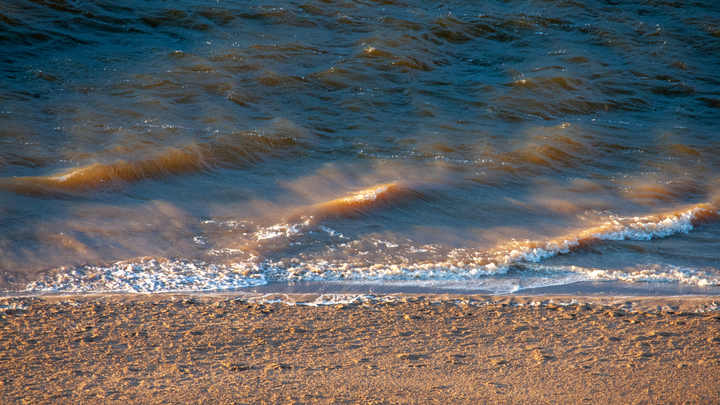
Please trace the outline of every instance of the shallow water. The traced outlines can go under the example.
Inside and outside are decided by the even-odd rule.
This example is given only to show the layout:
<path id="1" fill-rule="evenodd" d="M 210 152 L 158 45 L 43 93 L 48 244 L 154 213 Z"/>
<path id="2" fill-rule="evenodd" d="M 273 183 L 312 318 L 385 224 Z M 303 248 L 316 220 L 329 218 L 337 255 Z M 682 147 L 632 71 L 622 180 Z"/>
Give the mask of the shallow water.
<path id="1" fill-rule="evenodd" d="M 107 1 L 92 3 L 22 0 L 0 4 L 0 243 L 1 291 L 121 291 L 142 292 L 223 290 L 277 283 L 337 280 L 438 287 L 497 285 L 497 292 L 578 282 L 669 283 L 696 288 L 720 285 L 719 158 L 720 78 L 720 7 L 705 2 L 635 1 L 374 2 L 344 1 L 273 2 L 266 5 L 226 2 L 203 5 L 188 1 Z M 522 281 L 507 287 L 512 274 Z"/>

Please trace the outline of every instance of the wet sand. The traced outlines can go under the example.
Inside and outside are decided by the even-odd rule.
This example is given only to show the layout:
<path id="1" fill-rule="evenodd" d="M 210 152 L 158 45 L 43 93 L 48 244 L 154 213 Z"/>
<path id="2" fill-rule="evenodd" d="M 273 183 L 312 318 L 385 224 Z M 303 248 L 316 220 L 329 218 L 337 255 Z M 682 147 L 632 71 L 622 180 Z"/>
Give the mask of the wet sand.
<path id="1" fill-rule="evenodd" d="M 12 298 L 0 300 L 0 397 L 6 403 L 233 403 L 244 404 L 443 403 L 466 404 L 489 403 L 720 403 L 720 314 L 712 297 L 678 298 L 586 299 L 584 304 L 572 303 L 577 297 L 498 297 L 415 295 L 379 297 L 353 303 L 312 306 L 257 302 L 253 296 L 110 296 Z"/>

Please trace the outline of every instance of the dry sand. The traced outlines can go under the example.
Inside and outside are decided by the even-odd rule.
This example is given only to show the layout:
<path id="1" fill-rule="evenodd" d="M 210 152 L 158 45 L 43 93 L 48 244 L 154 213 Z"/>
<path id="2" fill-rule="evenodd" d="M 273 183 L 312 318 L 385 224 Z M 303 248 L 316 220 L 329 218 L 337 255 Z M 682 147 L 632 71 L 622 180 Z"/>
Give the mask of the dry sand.
<path id="1" fill-rule="evenodd" d="M 712 306 L 712 297 L 696 299 L 612 301 L 578 305 L 529 305 L 533 297 L 495 298 L 496 303 L 484 304 L 478 302 L 492 297 L 423 296 L 399 296 L 392 302 L 373 300 L 352 304 L 309 306 L 252 302 L 252 297 L 236 299 L 225 296 L 138 296 L 17 298 L 0 300 L 0 397 L 3 403 L 114 403 L 145 404 L 158 403 L 341 404 L 446 403 L 459 404 L 498 403 L 648 403 L 720 403 L 720 311 L 691 312 L 698 308 Z M 546 302 L 562 302 L 570 299 L 541 297 Z"/>

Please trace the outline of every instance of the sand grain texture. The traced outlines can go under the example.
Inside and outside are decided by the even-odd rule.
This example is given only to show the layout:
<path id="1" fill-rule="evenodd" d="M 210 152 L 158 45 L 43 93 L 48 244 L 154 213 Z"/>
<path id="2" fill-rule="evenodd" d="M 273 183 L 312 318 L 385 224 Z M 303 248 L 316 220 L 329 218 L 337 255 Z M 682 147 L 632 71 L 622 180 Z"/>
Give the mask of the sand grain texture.
<path id="1" fill-rule="evenodd" d="M 516 306 L 504 304 L 468 305 L 462 301 L 420 297 L 401 301 L 313 307 L 255 303 L 227 298 L 164 299 L 155 301 L 86 299 L 72 300 L 13 299 L 4 303 L 20 308 L 0 311 L 0 395 L 5 403 L 124 403 L 133 404 L 176 403 L 278 404 L 305 403 L 333 404 L 492 403 L 720 403 L 720 315 L 716 312 L 629 312 L 617 306 L 598 305 L 540 306 Z"/>

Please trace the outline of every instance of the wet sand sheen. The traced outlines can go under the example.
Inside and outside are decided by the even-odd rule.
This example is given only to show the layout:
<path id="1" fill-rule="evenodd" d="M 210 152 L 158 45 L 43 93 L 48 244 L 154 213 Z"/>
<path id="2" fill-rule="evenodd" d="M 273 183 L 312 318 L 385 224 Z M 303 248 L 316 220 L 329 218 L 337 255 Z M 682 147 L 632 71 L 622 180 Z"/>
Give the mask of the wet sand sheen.
<path id="1" fill-rule="evenodd" d="M 515 297 L 484 304 L 489 297 L 425 296 L 378 297 L 344 304 L 308 306 L 253 302 L 252 298 L 237 299 L 215 296 L 149 296 L 64 297 L 40 299 L 5 299 L 0 317 L 1 373 L 0 396 L 11 402 L 40 403 L 200 403 L 427 403 L 431 402 L 476 403 L 718 403 L 720 396 L 716 388 L 720 382 L 720 317 L 716 311 L 691 312 L 713 299 L 656 299 L 652 303 L 636 298 L 633 312 L 627 310 L 629 302 L 606 299 L 604 304 L 559 304 L 571 299 L 559 297 Z M 526 305 L 544 299 L 545 305 Z"/>

